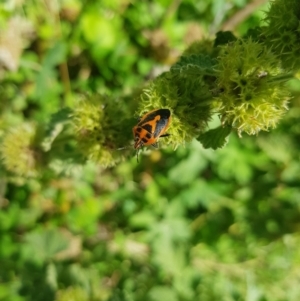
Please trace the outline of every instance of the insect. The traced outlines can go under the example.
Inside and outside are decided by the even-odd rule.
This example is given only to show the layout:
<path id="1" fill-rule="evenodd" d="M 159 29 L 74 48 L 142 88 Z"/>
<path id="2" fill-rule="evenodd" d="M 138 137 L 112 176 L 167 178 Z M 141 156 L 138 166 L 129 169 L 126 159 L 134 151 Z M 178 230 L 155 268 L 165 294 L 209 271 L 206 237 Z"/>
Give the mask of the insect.
<path id="1" fill-rule="evenodd" d="M 170 135 L 165 133 L 169 126 L 171 119 L 171 113 L 169 109 L 157 109 L 147 113 L 143 116 L 142 116 L 137 125 L 133 127 L 134 142 L 134 147 L 137 151 L 137 162 L 138 158 L 139 150 L 145 145 L 151 145 L 157 148 L 158 146 L 157 142 L 160 137 L 165 137 Z"/>

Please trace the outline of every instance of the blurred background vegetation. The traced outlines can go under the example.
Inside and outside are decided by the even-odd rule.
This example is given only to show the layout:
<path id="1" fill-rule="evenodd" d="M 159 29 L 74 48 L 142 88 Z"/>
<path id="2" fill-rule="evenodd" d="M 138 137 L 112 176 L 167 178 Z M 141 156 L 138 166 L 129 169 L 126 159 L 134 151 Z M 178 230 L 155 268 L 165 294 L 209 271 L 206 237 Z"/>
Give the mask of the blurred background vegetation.
<path id="1" fill-rule="evenodd" d="M 295 80 L 288 83 L 293 94 L 288 113 L 275 130 L 255 136 L 239 138 L 232 134 L 226 147 L 218 151 L 204 150 L 200 143 L 195 141 L 184 147 L 144 151 L 138 164 L 133 154 L 117 166 L 104 169 L 91 162 L 78 164 L 65 157 L 51 161 L 50 167 L 38 169 L 38 174 L 25 173 L 31 162 L 16 167 L 17 174 L 4 168 L 25 154 L 14 153 L 10 162 L 1 163 L 0 178 L 0 300 L 11 301 L 107 301 L 181 301 L 198 300 L 205 301 L 224 300 L 269 301 L 300 300 L 300 122 L 300 84 Z M 213 38 L 218 30 L 233 30 L 236 35 L 242 35 L 250 28 L 261 25 L 268 1 L 228 0 L 117 0 L 113 1 L 47 0 L 3 0 L 0 5 L 0 140 L 11 132 L 11 140 L 20 145 L 32 136 L 30 124 L 47 122 L 54 118 L 59 125 L 60 115 L 55 113 L 67 107 L 72 107 L 84 93 L 101 93 L 115 98 L 128 97 L 128 106 L 135 106 L 133 99 L 149 80 L 174 64 L 186 47 L 195 40 Z M 50 131 L 60 131 L 58 126 Z"/>

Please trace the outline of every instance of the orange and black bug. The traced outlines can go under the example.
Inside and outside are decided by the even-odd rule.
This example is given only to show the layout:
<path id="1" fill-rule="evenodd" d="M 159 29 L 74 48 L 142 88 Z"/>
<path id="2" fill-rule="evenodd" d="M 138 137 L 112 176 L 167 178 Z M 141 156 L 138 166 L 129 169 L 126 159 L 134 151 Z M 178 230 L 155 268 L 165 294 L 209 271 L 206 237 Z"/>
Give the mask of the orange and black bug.
<path id="1" fill-rule="evenodd" d="M 164 137 L 169 136 L 169 134 L 165 134 L 166 130 L 167 130 L 171 120 L 171 113 L 169 109 L 156 109 L 145 114 L 140 120 L 137 125 L 133 127 L 133 133 L 135 142 L 134 147 L 137 151 L 137 162 L 138 158 L 139 149 L 146 145 L 151 145 L 157 148 L 157 142 L 159 137 Z"/>

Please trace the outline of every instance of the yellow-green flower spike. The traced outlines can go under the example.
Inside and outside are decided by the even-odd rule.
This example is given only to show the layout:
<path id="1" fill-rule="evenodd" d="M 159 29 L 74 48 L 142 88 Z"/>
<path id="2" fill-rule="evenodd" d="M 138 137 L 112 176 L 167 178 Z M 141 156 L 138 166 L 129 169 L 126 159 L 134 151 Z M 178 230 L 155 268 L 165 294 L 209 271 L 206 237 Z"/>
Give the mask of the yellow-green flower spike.
<path id="1" fill-rule="evenodd" d="M 121 103 L 117 103 L 102 96 L 98 95 L 84 99 L 77 104 L 73 111 L 72 118 L 77 140 L 81 151 L 87 158 L 98 163 L 103 166 L 112 166 L 122 159 L 124 152 L 118 151 L 118 148 L 130 145 L 129 144 L 130 138 L 132 138 L 131 127 L 127 124 L 128 120 L 121 109 Z M 128 133 L 124 134 L 124 128 L 129 128 Z"/>
<path id="2" fill-rule="evenodd" d="M 41 155 L 39 149 L 35 144 L 36 130 L 36 126 L 33 124 L 23 124 L 8 132 L 2 141 L 1 152 L 2 157 L 5 168 L 11 172 L 19 176 L 28 177 L 32 177 L 37 176 L 38 172 L 38 168 L 40 164 Z"/>
<path id="3" fill-rule="evenodd" d="M 289 97 L 289 93 L 283 84 L 275 79 L 281 75 L 280 61 L 265 45 L 249 40 L 238 40 L 221 48 L 217 69 L 217 84 L 220 94 L 215 98 L 217 105 L 217 109 L 221 116 L 223 123 L 236 128 L 239 134 L 245 132 L 251 135 L 256 134 L 262 130 L 266 131 L 270 128 L 274 128 L 287 109 L 287 104 Z"/>
<path id="4" fill-rule="evenodd" d="M 203 77 L 206 75 L 205 68 L 201 68 L 202 59 L 207 64 L 204 56 L 200 59 L 196 56 L 192 56 L 182 57 L 182 60 L 172 67 L 171 71 L 167 72 L 156 78 L 142 94 L 138 114 L 140 117 L 145 113 L 154 109 L 166 108 L 171 111 L 171 121 L 168 133 L 171 135 L 163 141 L 168 144 L 172 144 L 175 148 L 179 145 L 184 144 L 199 136 L 207 126 L 207 122 L 211 119 L 212 111 L 210 105 L 207 99 L 211 98 L 210 90 Z"/>
<path id="5" fill-rule="evenodd" d="M 262 34 L 266 40 L 266 42 L 279 57 L 282 61 L 282 66 L 286 69 L 295 71 L 299 70 L 300 66 L 300 0 L 277 0 L 271 1 L 271 5 L 265 19 L 268 25 L 262 29 Z"/>

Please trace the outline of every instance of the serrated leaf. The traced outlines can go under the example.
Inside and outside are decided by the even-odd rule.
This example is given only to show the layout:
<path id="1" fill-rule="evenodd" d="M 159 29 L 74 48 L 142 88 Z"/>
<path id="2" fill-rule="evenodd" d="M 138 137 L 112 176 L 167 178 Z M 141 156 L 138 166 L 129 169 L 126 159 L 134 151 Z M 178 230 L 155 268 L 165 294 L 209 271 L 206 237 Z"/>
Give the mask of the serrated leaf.
<path id="1" fill-rule="evenodd" d="M 215 64 L 216 63 L 215 59 L 212 58 L 206 55 L 197 55 L 193 54 L 193 55 L 186 56 L 182 56 L 178 62 L 171 67 L 171 72 L 181 72 L 192 69 L 199 70 L 211 70 Z"/>
<path id="2" fill-rule="evenodd" d="M 49 122 L 49 127 L 52 127 L 50 126 L 56 123 L 60 123 L 63 122 L 68 121 L 72 112 L 72 109 L 67 107 L 66 107 L 51 115 L 50 124 Z"/>
<path id="3" fill-rule="evenodd" d="M 215 41 L 214 46 L 215 47 L 222 45 L 228 44 L 230 42 L 236 41 L 237 39 L 231 31 L 220 31 L 216 33 L 216 37 Z"/>
<path id="4" fill-rule="evenodd" d="M 64 123 L 68 122 L 70 117 L 69 117 L 72 111 L 70 108 L 67 107 L 63 109 L 52 115 L 49 123 L 45 133 L 45 137 L 43 141 L 42 145 L 45 151 L 49 151 L 51 148 L 53 142 L 62 131 L 64 126 Z"/>
<path id="5" fill-rule="evenodd" d="M 204 148 L 211 148 L 215 150 L 219 148 L 222 148 L 227 142 L 227 138 L 231 131 L 231 127 L 227 126 L 223 127 L 224 126 L 219 126 L 218 128 L 212 129 L 200 135 L 197 140 L 201 142 Z"/>

